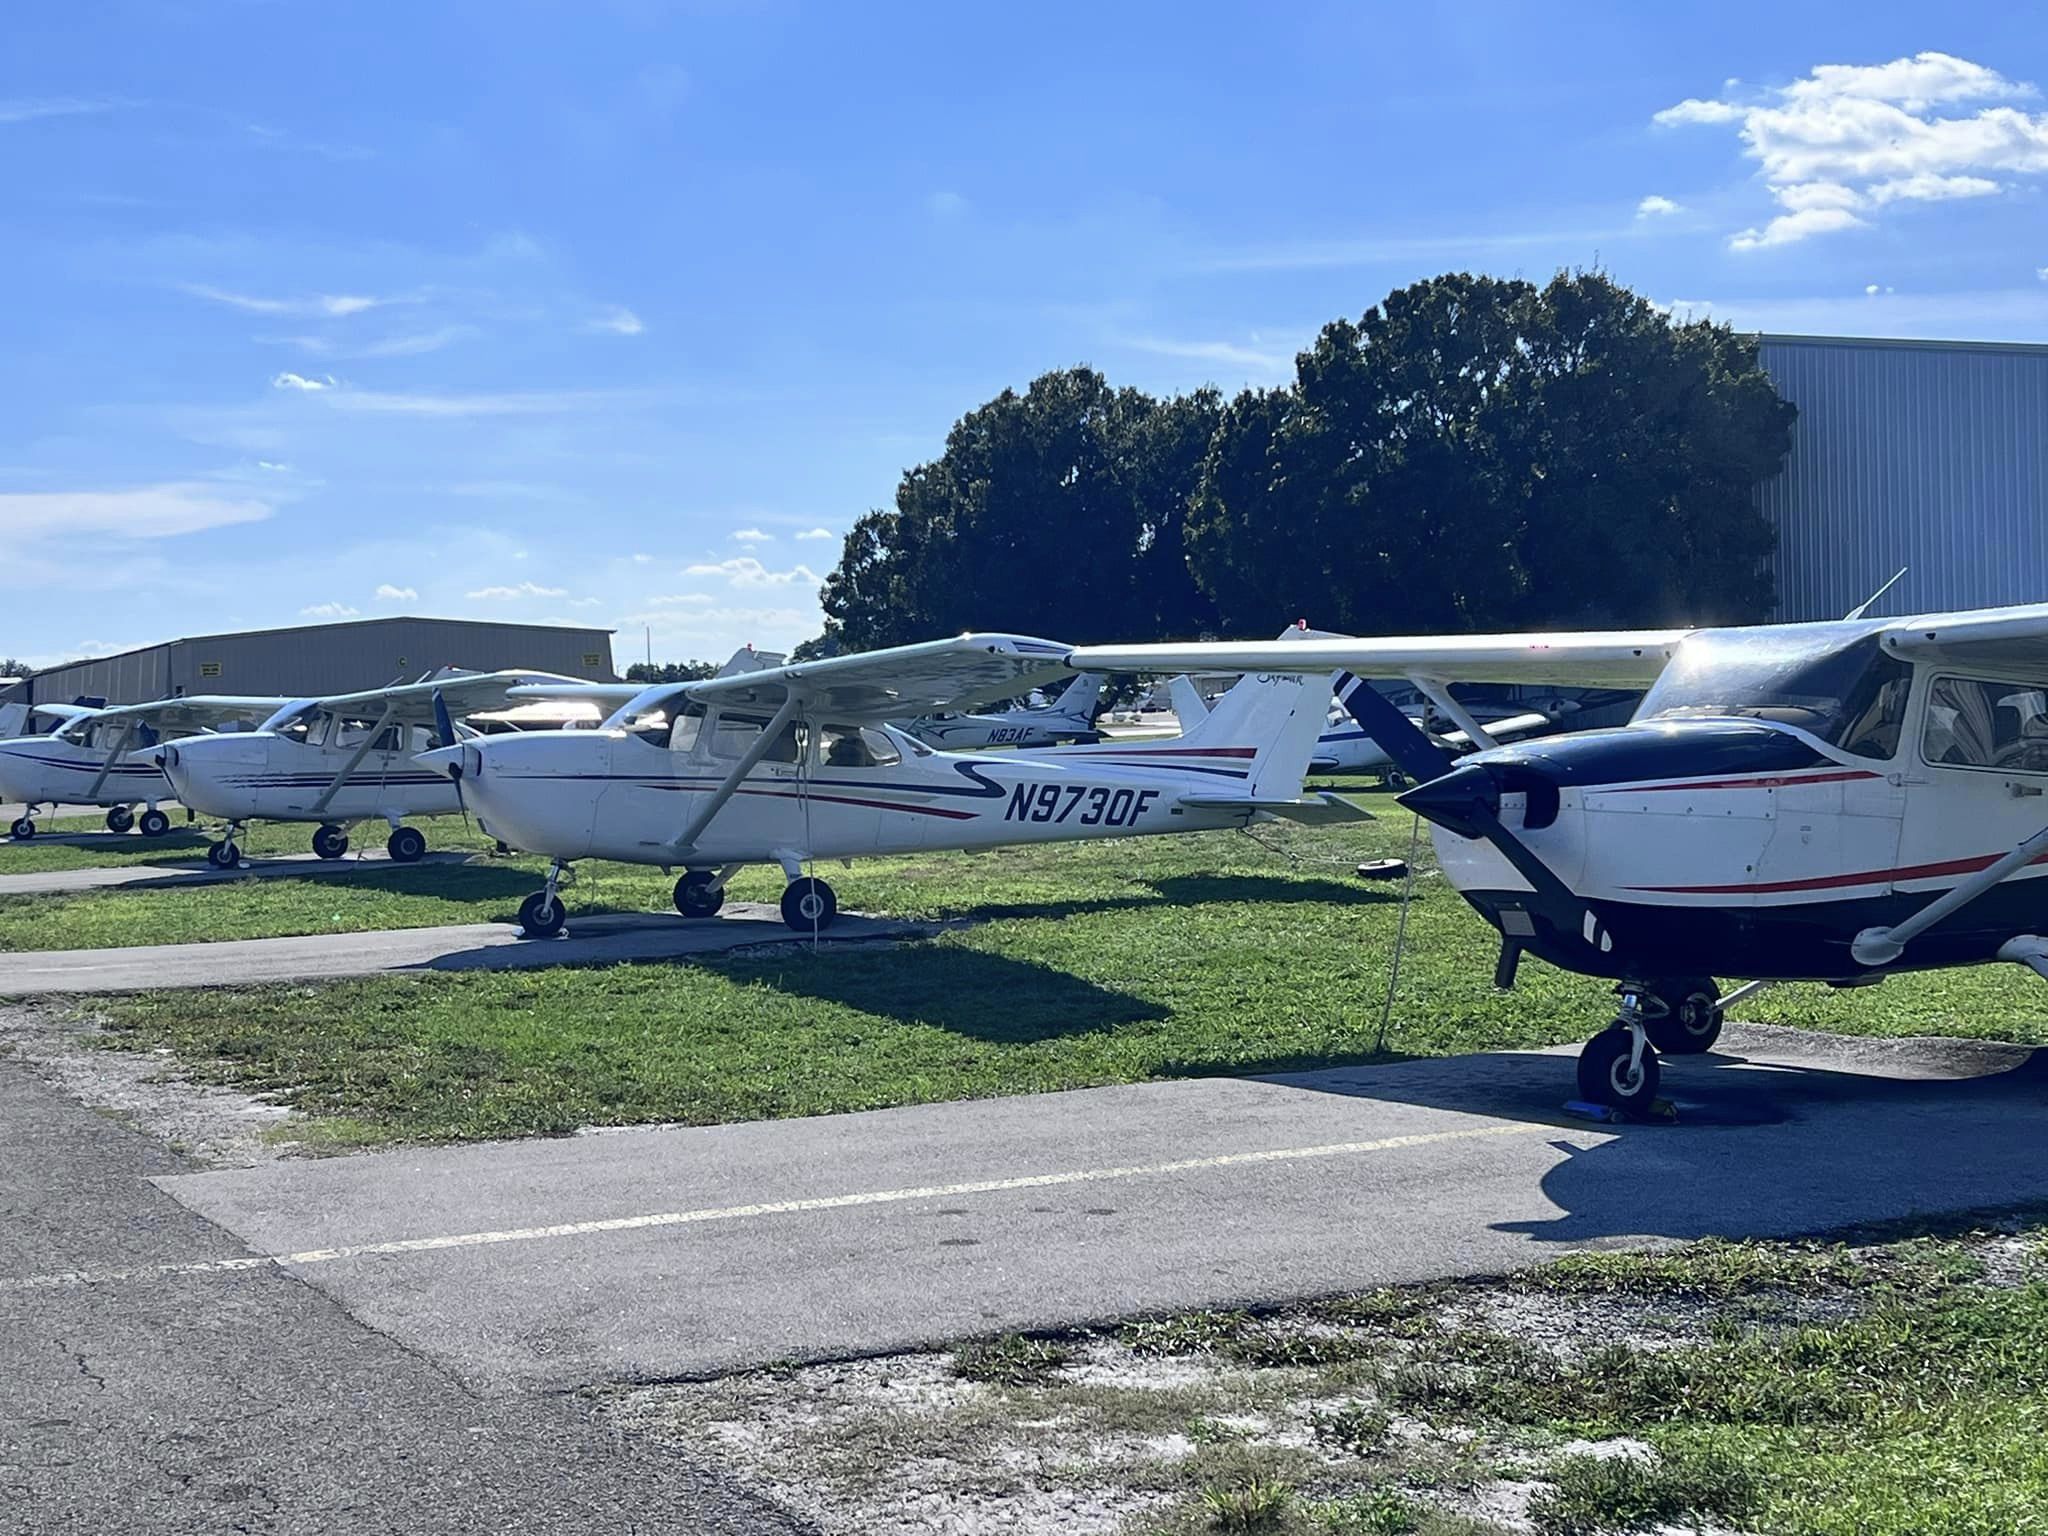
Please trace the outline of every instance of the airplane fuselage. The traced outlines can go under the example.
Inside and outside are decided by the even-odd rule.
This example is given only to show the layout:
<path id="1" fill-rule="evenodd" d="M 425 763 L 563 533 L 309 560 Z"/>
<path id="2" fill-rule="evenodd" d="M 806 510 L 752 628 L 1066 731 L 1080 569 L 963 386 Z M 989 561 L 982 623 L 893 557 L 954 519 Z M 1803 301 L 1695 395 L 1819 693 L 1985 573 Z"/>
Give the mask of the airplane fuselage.
<path id="1" fill-rule="evenodd" d="M 154 808 L 158 801 L 173 798 L 163 774 L 150 763 L 124 760 L 108 765 L 108 750 L 48 734 L 0 741 L 0 800 L 30 804 L 62 804 L 107 806 L 145 804 Z"/>
<path id="2" fill-rule="evenodd" d="M 164 773 L 180 803 L 199 814 L 232 822 L 259 820 L 333 823 L 457 814 L 461 808 L 450 780 L 412 761 L 424 740 L 398 731 L 389 750 L 371 750 L 350 767 L 354 746 L 312 744 L 265 730 L 185 739 L 160 748 Z M 322 798 L 345 769 L 347 775 L 326 799 Z"/>
<path id="3" fill-rule="evenodd" d="M 1547 961 L 1576 972 L 1619 978 L 1680 975 L 1847 981 L 1873 973 L 1850 953 L 1859 932 L 1897 923 L 2042 828 L 2046 772 L 1926 761 L 1911 730 L 1893 759 L 1844 752 L 1790 726 L 1747 719 L 1699 719 L 1594 731 L 1472 755 L 1449 776 L 1413 793 L 1449 804 L 1462 784 L 1498 792 L 1500 821 L 1569 889 L 1578 907 L 1554 912 L 1496 846 L 1438 824 L 1431 828 L 1445 876 L 1494 927 Z M 2048 865 L 2021 870 L 1913 942 L 1885 972 L 1990 961 L 2009 938 L 2048 931 Z"/>
<path id="4" fill-rule="evenodd" d="M 589 857 L 662 865 L 742 863 L 796 858 L 828 858 L 1202 830 L 1244 825 L 1248 814 L 1180 805 L 1184 794 L 1223 794 L 1244 783 L 1253 746 L 1178 750 L 1172 744 L 1059 748 L 1025 757 L 916 751 L 904 742 L 900 762 L 857 766 L 771 762 L 758 764 L 689 848 L 678 847 L 677 836 L 729 775 L 731 762 L 677 753 L 625 730 L 526 733 L 470 743 L 464 753 L 463 793 L 484 831 L 516 848 L 567 861 Z"/>

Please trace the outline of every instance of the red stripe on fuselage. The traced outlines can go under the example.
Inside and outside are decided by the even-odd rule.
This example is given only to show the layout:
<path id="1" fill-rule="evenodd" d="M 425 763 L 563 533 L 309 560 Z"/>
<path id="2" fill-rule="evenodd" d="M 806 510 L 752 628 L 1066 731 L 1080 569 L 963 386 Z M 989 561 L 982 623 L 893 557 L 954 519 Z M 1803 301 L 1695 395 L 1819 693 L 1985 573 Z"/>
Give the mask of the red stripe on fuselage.
<path id="1" fill-rule="evenodd" d="M 1602 786 L 1585 790 L 1587 794 L 1610 793 L 1641 793 L 1715 789 L 1773 788 L 1875 779 L 1882 775 L 1868 770 L 1841 770 L 1801 776 L 1786 775 L 1733 779 L 1698 779 L 1656 784 Z"/>
<path id="2" fill-rule="evenodd" d="M 1723 894 L 1768 893 L 1829 889 L 1972 874 L 1990 866 L 2006 854 L 1996 853 L 1911 866 L 1783 881 L 1677 886 L 1630 886 L 1625 889 L 1650 893 L 1687 894 Z M 2048 853 L 2030 860 L 2030 866 L 2048 863 Z"/>

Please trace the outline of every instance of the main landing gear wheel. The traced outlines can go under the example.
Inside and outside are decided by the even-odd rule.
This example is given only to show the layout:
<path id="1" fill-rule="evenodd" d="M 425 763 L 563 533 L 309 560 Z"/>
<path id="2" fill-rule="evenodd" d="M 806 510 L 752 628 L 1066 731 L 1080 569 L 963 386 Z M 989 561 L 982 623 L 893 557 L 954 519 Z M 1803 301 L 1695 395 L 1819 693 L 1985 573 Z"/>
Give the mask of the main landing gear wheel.
<path id="1" fill-rule="evenodd" d="M 677 911 L 686 918 L 708 918 L 715 915 L 722 907 L 724 899 L 723 889 L 714 885 L 715 873 L 711 871 L 690 871 L 681 877 L 674 886 L 673 899 Z"/>
<path id="2" fill-rule="evenodd" d="M 829 885 L 812 877 L 801 877 L 789 883 L 781 899 L 781 911 L 784 921 L 791 929 L 804 933 L 822 930 L 830 926 L 837 914 L 836 898 Z"/>
<path id="3" fill-rule="evenodd" d="M 1633 1061 L 1634 1039 L 1630 1029 L 1617 1025 L 1601 1032 L 1583 1047 L 1577 1066 L 1579 1097 L 1590 1102 L 1606 1104 L 1630 1114 L 1647 1115 L 1656 1099 L 1661 1075 L 1656 1052 L 1646 1044 L 1638 1062 Z"/>
<path id="4" fill-rule="evenodd" d="M 401 826 L 392 831 L 387 841 L 387 852 L 393 861 L 399 863 L 415 863 L 424 856 L 427 846 L 425 835 L 415 827 Z"/>
<path id="5" fill-rule="evenodd" d="M 533 893 L 523 900 L 518 911 L 518 921 L 523 934 L 530 938 L 550 938 L 560 934 L 566 925 L 566 912 L 559 896 L 544 889 Z"/>
<path id="6" fill-rule="evenodd" d="M 239 867 L 241 852 L 237 844 L 230 838 L 209 845 L 207 853 L 207 861 L 216 868 L 225 870 Z"/>
<path id="7" fill-rule="evenodd" d="M 118 834 L 124 834 L 130 831 L 134 824 L 134 817 L 131 808 L 124 806 L 116 806 L 109 809 L 106 814 L 106 824 L 109 831 Z"/>
<path id="8" fill-rule="evenodd" d="M 144 837 L 157 838 L 166 835 L 170 831 L 171 822 L 167 814 L 157 809 L 150 809 L 145 811 L 139 820 L 139 830 Z"/>
<path id="9" fill-rule="evenodd" d="M 1666 1009 L 1643 1020 L 1650 1043 L 1660 1053 L 1676 1055 L 1702 1054 L 1714 1047 L 1723 1026 L 1723 1012 L 1714 1005 L 1721 993 L 1712 977 L 1675 978 L 1653 983 L 1650 990 Z"/>
<path id="10" fill-rule="evenodd" d="M 350 841 L 347 831 L 342 827 L 331 824 L 323 824 L 314 833 L 312 839 L 312 850 L 321 860 L 334 860 L 343 857 L 349 849 Z"/>
<path id="11" fill-rule="evenodd" d="M 10 831 L 12 837 L 17 840 L 30 840 L 36 835 L 36 826 L 31 818 L 25 816 L 16 820 L 11 824 Z"/>

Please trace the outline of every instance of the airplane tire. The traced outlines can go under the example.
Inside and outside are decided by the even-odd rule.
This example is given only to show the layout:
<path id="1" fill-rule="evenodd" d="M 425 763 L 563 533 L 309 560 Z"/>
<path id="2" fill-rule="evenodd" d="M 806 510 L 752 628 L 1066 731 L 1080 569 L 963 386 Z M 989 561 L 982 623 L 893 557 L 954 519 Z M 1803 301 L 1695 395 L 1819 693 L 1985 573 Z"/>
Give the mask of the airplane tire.
<path id="1" fill-rule="evenodd" d="M 387 852 L 394 862 L 408 864 L 418 862 L 426 853 L 427 843 L 424 834 L 414 827 L 402 826 L 393 831 L 387 841 Z"/>
<path id="2" fill-rule="evenodd" d="M 312 835 L 312 850 L 321 860 L 334 860 L 343 857 L 349 849 L 350 842 L 347 830 L 332 824 L 322 824 Z"/>
<path id="3" fill-rule="evenodd" d="M 19 840 L 30 840 L 36 835 L 36 826 L 31 818 L 25 816 L 16 820 L 11 824 L 10 833 L 13 838 Z"/>
<path id="4" fill-rule="evenodd" d="M 1669 1011 L 1665 1015 L 1645 1021 L 1649 1040 L 1659 1053 L 1677 1055 L 1701 1054 L 1712 1049 L 1722 1031 L 1723 1013 L 1713 1005 L 1721 993 L 1711 977 L 1695 977 L 1656 982 L 1648 989 L 1665 1003 Z"/>
<path id="5" fill-rule="evenodd" d="M 1645 1049 L 1638 1071 L 1631 1073 L 1632 1036 L 1628 1029 L 1619 1026 L 1607 1028 L 1587 1043 L 1577 1062 L 1578 1095 L 1586 1101 L 1610 1105 L 1629 1114 L 1646 1115 L 1656 1099 L 1660 1081 L 1659 1065 L 1655 1050 Z"/>
<path id="6" fill-rule="evenodd" d="M 134 825 L 134 817 L 131 808 L 124 806 L 116 806 L 109 809 L 106 814 L 106 824 L 109 831 L 118 834 L 128 833 Z"/>
<path id="7" fill-rule="evenodd" d="M 518 921 L 523 936 L 530 938 L 551 938 L 563 932 L 566 924 L 566 912 L 558 895 L 551 899 L 546 889 L 532 893 L 523 900 L 518 911 Z"/>
<path id="8" fill-rule="evenodd" d="M 207 853 L 207 860 L 213 867 L 221 869 L 233 869 L 239 865 L 241 852 L 237 844 L 230 840 L 224 840 L 210 844 Z"/>
<path id="9" fill-rule="evenodd" d="M 674 887 L 673 898 L 676 909 L 683 917 L 697 919 L 713 917 L 723 907 L 724 889 L 712 887 L 716 875 L 710 871 L 690 871 L 681 877 Z"/>
<path id="10" fill-rule="evenodd" d="M 781 899 L 781 913 L 786 924 L 799 933 L 821 931 L 830 926 L 837 914 L 836 897 L 827 882 L 809 877 L 801 877 L 789 883 Z"/>
<path id="11" fill-rule="evenodd" d="M 167 814 L 157 809 L 145 810 L 139 821 L 139 829 L 142 835 L 149 838 L 162 837 L 170 831 L 171 822 Z"/>

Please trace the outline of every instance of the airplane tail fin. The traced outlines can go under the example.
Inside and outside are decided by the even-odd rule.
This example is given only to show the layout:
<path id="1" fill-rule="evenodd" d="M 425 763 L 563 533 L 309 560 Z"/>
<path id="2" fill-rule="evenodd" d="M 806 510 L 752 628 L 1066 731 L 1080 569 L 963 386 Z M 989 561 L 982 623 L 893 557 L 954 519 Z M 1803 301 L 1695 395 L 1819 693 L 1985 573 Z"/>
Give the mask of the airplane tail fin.
<path id="1" fill-rule="evenodd" d="M 1191 720 L 1181 706 L 1188 695 L 1200 702 L 1191 682 L 1183 695 L 1179 687 L 1186 679 L 1176 679 L 1171 693 L 1184 727 L 1178 746 L 1185 756 L 1190 748 L 1249 760 L 1249 773 L 1242 786 L 1256 799 L 1292 799 L 1299 795 L 1327 715 L 1334 675 L 1325 670 L 1300 673 L 1263 673 L 1243 675 L 1204 716 Z M 1291 628 L 1281 639 L 1315 638 L 1315 632 Z"/>
<path id="2" fill-rule="evenodd" d="M 1099 673 L 1080 673 L 1060 694 L 1051 707 L 1053 711 L 1084 728 L 1092 727 L 1102 688 L 1103 678 Z"/>
<path id="3" fill-rule="evenodd" d="M 1191 677 L 1181 673 L 1168 682 L 1168 697 L 1181 731 L 1185 736 L 1210 714 L 1209 707 Z"/>

